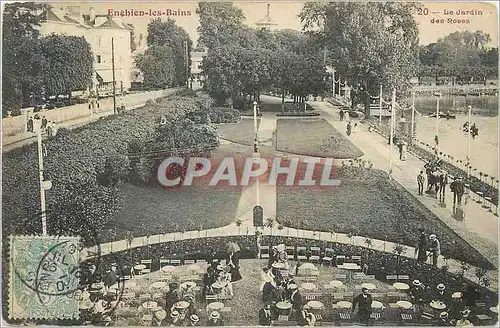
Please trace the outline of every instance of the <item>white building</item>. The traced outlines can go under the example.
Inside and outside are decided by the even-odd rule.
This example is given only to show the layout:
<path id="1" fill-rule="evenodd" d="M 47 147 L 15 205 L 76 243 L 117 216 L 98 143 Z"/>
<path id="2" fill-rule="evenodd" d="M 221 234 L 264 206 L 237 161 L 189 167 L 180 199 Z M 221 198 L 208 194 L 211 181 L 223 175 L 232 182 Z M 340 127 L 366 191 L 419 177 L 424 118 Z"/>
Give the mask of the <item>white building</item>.
<path id="1" fill-rule="evenodd" d="M 262 19 L 256 22 L 257 28 L 262 29 L 274 30 L 277 26 L 278 24 L 270 18 L 270 4 L 267 4 L 267 12 L 266 16 Z"/>
<path id="2" fill-rule="evenodd" d="M 203 52 L 193 51 L 191 53 L 191 65 L 190 69 L 191 75 L 195 77 L 196 78 L 200 77 L 201 71 L 201 67 L 200 67 L 203 60 L 203 57 L 207 55 L 206 51 Z"/>
<path id="3" fill-rule="evenodd" d="M 49 35 L 53 33 L 71 36 L 80 36 L 84 37 L 91 47 L 94 57 L 94 63 L 95 73 L 93 77 L 93 83 L 92 90 L 100 94 L 112 94 L 113 82 L 112 55 L 112 38 L 114 41 L 115 73 L 116 91 L 121 92 L 130 89 L 132 77 L 133 60 L 131 46 L 131 32 L 134 30 L 132 26 L 123 22 L 118 18 L 105 15 L 95 15 L 92 7 L 85 16 L 81 10 L 80 6 L 70 6 L 58 9 L 48 7 L 46 21 L 41 25 L 40 34 L 43 36 Z"/>

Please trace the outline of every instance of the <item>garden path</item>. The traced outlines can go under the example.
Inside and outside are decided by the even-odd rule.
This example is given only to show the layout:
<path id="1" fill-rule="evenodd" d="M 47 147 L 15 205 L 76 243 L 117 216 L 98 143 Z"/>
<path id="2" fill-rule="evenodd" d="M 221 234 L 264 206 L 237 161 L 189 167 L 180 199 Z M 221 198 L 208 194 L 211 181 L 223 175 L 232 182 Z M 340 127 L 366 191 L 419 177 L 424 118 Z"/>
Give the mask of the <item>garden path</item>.
<path id="1" fill-rule="evenodd" d="M 258 137 L 259 145 L 266 146 L 272 146 L 274 134 L 276 130 L 276 126 L 277 122 L 276 115 L 275 113 L 263 113 L 262 118 L 261 116 L 261 121 L 258 132 Z"/>
<path id="2" fill-rule="evenodd" d="M 463 206 L 465 219 L 460 221 L 453 216 L 452 194 L 448 188 L 446 199 L 446 207 L 441 207 L 436 198 L 425 195 L 418 197 L 417 192 L 416 176 L 423 168 L 424 162 L 408 153 L 406 161 L 400 161 L 397 148 L 393 147 L 392 152 L 393 170 L 392 177 L 398 182 L 439 218 L 465 240 L 497 266 L 498 260 L 498 217 L 470 199 L 468 199 L 467 204 Z M 309 103 L 314 107 L 322 110 L 329 115 L 324 116 L 332 126 L 349 139 L 365 153 L 365 157 L 373 161 L 374 167 L 385 171 L 389 171 L 389 159 L 390 155 L 388 141 L 377 134 L 370 132 L 361 124 L 360 129 L 348 138 L 346 134 L 346 122 L 339 121 L 338 108 L 326 102 Z"/>

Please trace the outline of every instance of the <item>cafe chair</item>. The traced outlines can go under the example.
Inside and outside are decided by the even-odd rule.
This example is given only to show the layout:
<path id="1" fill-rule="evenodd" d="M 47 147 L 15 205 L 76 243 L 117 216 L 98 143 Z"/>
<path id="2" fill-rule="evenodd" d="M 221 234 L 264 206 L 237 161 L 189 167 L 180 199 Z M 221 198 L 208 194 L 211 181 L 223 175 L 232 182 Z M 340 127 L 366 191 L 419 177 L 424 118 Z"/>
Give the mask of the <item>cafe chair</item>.
<path id="1" fill-rule="evenodd" d="M 335 255 L 334 254 L 334 249 L 330 248 L 326 248 L 325 250 L 325 254 L 323 258 L 322 259 L 322 264 L 329 263 L 327 264 L 332 265 L 332 262 Z"/>
<path id="2" fill-rule="evenodd" d="M 397 278 L 398 276 L 398 281 L 409 281 L 409 276 L 407 275 L 398 275 Z"/>
<path id="3" fill-rule="evenodd" d="M 309 260 L 310 262 L 314 262 L 319 263 L 320 259 L 320 251 L 321 253 L 320 247 L 310 247 L 310 251 L 311 253 Z"/>
<path id="4" fill-rule="evenodd" d="M 354 263 L 356 263 L 361 266 L 361 256 L 357 255 L 353 255 L 352 257 L 351 255 L 351 261 Z"/>
<path id="5" fill-rule="evenodd" d="M 347 278 L 347 275 L 345 274 L 334 274 L 334 277 L 336 280 L 345 279 Z"/>
<path id="6" fill-rule="evenodd" d="M 208 262 L 204 259 L 203 259 L 196 260 L 196 263 L 202 265 L 206 265 L 207 263 Z"/>
<path id="7" fill-rule="evenodd" d="M 159 261 L 160 265 L 160 269 L 165 266 L 171 265 L 170 264 L 170 259 L 162 258 L 161 257 Z"/>
<path id="8" fill-rule="evenodd" d="M 185 260 L 184 259 L 184 264 L 186 265 L 190 265 L 195 264 L 195 260 L 189 259 Z"/>
<path id="9" fill-rule="evenodd" d="M 285 251 L 287 255 L 287 259 L 290 260 L 294 260 L 295 258 L 295 250 L 294 246 L 286 246 L 285 249 Z"/>
<path id="10" fill-rule="evenodd" d="M 181 261 L 177 259 L 173 260 L 171 260 L 170 264 L 173 266 L 179 266 L 181 265 Z"/>
<path id="11" fill-rule="evenodd" d="M 370 316 L 370 318 L 376 321 L 379 321 L 381 317 L 381 313 L 379 312 L 372 312 Z"/>
<path id="12" fill-rule="evenodd" d="M 270 247 L 268 246 L 260 246 L 260 258 L 262 259 L 269 258 L 270 254 Z"/>
<path id="13" fill-rule="evenodd" d="M 141 274 L 146 274 L 151 272 L 152 262 L 152 260 L 150 259 L 146 260 L 141 260 L 141 264 L 146 265 L 146 268 L 141 270 Z"/>
<path id="14" fill-rule="evenodd" d="M 280 315 L 279 314 L 278 319 L 277 321 L 281 322 L 285 322 L 289 320 L 289 316 L 287 315 Z"/>
<path id="15" fill-rule="evenodd" d="M 297 259 L 300 261 L 307 261 L 307 254 L 306 252 L 307 248 L 302 246 L 298 246 L 300 247 L 297 247 Z"/>
<path id="16" fill-rule="evenodd" d="M 343 312 L 339 312 L 339 317 L 341 321 L 350 321 L 351 319 L 351 313 L 346 311 L 341 311 Z"/>
<path id="17" fill-rule="evenodd" d="M 338 255 L 335 257 L 336 261 L 336 266 L 339 266 L 344 264 L 346 257 L 345 255 Z"/>

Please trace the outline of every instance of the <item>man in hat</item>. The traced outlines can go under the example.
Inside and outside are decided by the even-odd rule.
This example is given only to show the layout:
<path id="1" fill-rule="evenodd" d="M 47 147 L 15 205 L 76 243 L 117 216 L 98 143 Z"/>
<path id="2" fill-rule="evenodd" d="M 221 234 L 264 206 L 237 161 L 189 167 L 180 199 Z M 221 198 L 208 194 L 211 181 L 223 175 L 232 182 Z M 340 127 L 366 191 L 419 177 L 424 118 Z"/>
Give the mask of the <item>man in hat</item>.
<path id="1" fill-rule="evenodd" d="M 265 282 L 263 289 L 263 302 L 266 303 L 270 303 L 274 301 L 277 301 L 278 298 L 277 285 L 274 279 L 269 281 Z"/>
<path id="2" fill-rule="evenodd" d="M 441 283 L 437 285 L 435 295 L 434 293 L 433 299 L 436 300 L 440 301 L 446 304 L 449 301 L 448 296 L 449 296 L 447 292 L 446 291 L 446 286 L 443 284 Z"/>
<path id="3" fill-rule="evenodd" d="M 418 279 L 416 279 L 412 281 L 412 285 L 410 287 L 409 294 L 412 300 L 412 303 L 417 304 L 421 306 L 424 303 L 425 287 Z"/>
<path id="4" fill-rule="evenodd" d="M 429 245 L 429 250 L 431 251 L 432 259 L 432 264 L 437 267 L 438 265 L 438 256 L 439 258 L 441 252 L 440 247 L 440 243 L 435 234 L 431 234 L 429 237 L 430 242 Z"/>
<path id="5" fill-rule="evenodd" d="M 175 310 L 171 312 L 170 318 L 170 322 L 169 326 L 181 326 L 182 324 L 181 320 L 180 319 L 180 313 L 177 311 Z"/>
<path id="6" fill-rule="evenodd" d="M 168 312 L 169 311 L 173 310 L 174 305 L 180 300 L 178 289 L 178 284 L 174 282 L 173 282 L 169 284 L 169 290 L 166 294 L 165 301 L 165 308 Z"/>
<path id="7" fill-rule="evenodd" d="M 443 311 L 443 312 L 440 313 L 439 318 L 436 324 L 436 326 L 444 327 L 445 326 L 453 326 L 452 322 L 450 321 L 448 312 Z"/>
<path id="8" fill-rule="evenodd" d="M 296 284 L 292 284 L 288 286 L 292 292 L 290 298 L 290 300 L 292 304 L 292 316 L 297 319 L 298 319 L 303 305 L 303 301 L 302 296 L 298 290 L 298 286 Z"/>
<path id="9" fill-rule="evenodd" d="M 362 293 L 355 297 L 352 304 L 352 311 L 353 313 L 357 305 L 358 309 L 358 316 L 361 322 L 367 324 L 370 318 L 370 316 L 372 312 L 372 298 L 370 294 L 368 293 L 368 289 L 364 287 L 362 289 Z"/>
<path id="10" fill-rule="evenodd" d="M 448 184 L 448 176 L 447 172 L 443 170 L 440 175 L 439 178 L 439 200 L 443 202 L 445 201 L 445 193 L 446 187 Z"/>
<path id="11" fill-rule="evenodd" d="M 422 169 L 419 174 L 417 176 L 418 191 L 418 195 L 423 195 L 423 192 L 425 179 Z"/>
<path id="12" fill-rule="evenodd" d="M 462 319 L 457 320 L 456 325 L 458 327 L 470 327 L 474 325 L 468 320 L 468 319 L 470 312 L 470 310 L 469 309 L 465 309 L 460 312 L 461 318 Z"/>
<path id="13" fill-rule="evenodd" d="M 420 235 L 419 236 L 418 242 L 415 249 L 415 253 L 417 254 L 417 260 L 424 263 L 427 261 L 427 252 L 428 248 L 427 241 L 427 237 L 423 228 L 419 228 Z"/>
<path id="14" fill-rule="evenodd" d="M 459 206 L 461 203 L 462 197 L 465 191 L 465 185 L 461 177 L 457 177 L 450 185 L 450 188 L 454 194 L 453 203 L 454 206 L 458 201 Z"/>
<path id="15" fill-rule="evenodd" d="M 163 310 L 161 310 L 154 312 L 153 319 L 154 326 L 155 325 L 160 326 L 162 325 L 162 321 L 167 317 L 167 315 L 166 311 L 162 309 Z"/>
<path id="16" fill-rule="evenodd" d="M 192 315 L 191 315 L 189 319 L 190 319 L 190 320 L 188 324 L 190 326 L 197 326 L 197 325 L 200 320 L 198 316 L 194 314 Z"/>
<path id="17" fill-rule="evenodd" d="M 210 315 L 208 320 L 206 326 L 224 326 L 224 324 L 220 315 L 217 311 L 213 311 Z"/>
<path id="18" fill-rule="evenodd" d="M 272 317 L 271 314 L 271 307 L 269 303 L 268 303 L 264 305 L 264 307 L 259 310 L 259 325 L 262 326 L 271 326 Z"/>

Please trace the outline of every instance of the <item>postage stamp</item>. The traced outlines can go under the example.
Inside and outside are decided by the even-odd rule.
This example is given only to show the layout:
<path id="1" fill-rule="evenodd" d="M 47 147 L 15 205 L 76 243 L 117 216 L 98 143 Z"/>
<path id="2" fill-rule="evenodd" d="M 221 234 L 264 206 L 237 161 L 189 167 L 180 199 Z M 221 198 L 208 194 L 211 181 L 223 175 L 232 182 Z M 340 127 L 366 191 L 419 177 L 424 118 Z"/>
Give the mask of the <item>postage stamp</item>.
<path id="1" fill-rule="evenodd" d="M 11 256 L 10 267 L 9 294 L 9 317 L 13 319 L 78 319 L 79 314 L 78 307 L 78 302 L 73 296 L 79 285 L 79 237 L 41 236 L 11 236 L 10 252 Z"/>

